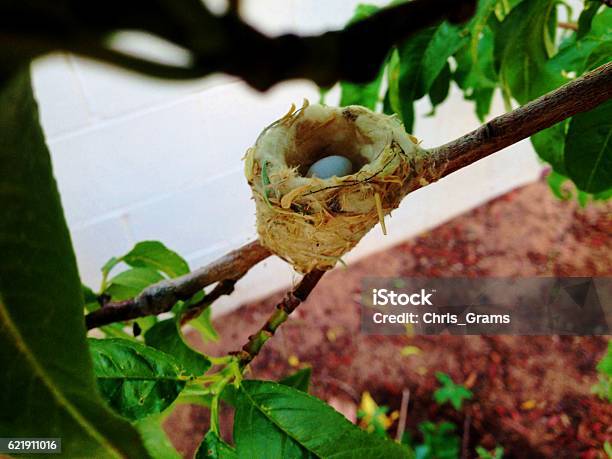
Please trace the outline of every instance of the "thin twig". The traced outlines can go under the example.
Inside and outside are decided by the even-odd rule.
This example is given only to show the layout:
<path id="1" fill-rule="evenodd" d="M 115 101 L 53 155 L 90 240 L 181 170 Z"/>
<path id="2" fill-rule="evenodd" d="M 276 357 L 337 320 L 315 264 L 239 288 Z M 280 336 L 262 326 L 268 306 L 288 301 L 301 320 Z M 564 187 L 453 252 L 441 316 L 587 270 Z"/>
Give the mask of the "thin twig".
<path id="1" fill-rule="evenodd" d="M 397 431 L 396 436 L 396 441 L 401 442 L 405 429 L 407 421 L 407 416 L 408 408 L 410 397 L 410 390 L 406 387 L 402 392 L 402 396 L 400 408 L 400 412 Z"/>
<path id="2" fill-rule="evenodd" d="M 259 352 L 264 345 L 274 334 L 278 327 L 284 323 L 292 312 L 303 302 L 304 302 L 312 290 L 314 289 L 325 272 L 320 270 L 315 270 L 305 274 L 297 286 L 291 291 L 287 293 L 281 302 L 277 304 L 275 310 L 270 316 L 264 325 L 254 334 L 248 337 L 248 341 L 241 350 L 235 353 L 238 357 L 242 367 L 248 365 Z"/>
<path id="3" fill-rule="evenodd" d="M 184 313 L 180 320 L 180 324 L 183 325 L 196 318 L 216 301 L 220 297 L 224 295 L 230 295 L 234 290 L 234 286 L 239 279 L 228 279 L 219 282 L 210 293 L 206 294 L 203 299 L 189 306 Z"/>
<path id="4" fill-rule="evenodd" d="M 470 435 L 471 417 L 470 413 L 467 413 L 464 420 L 463 432 L 462 443 L 462 448 L 461 459 L 467 459 L 468 457 L 469 439 Z"/>
<path id="5" fill-rule="evenodd" d="M 206 266 L 174 279 L 167 279 L 152 285 L 143 290 L 137 297 L 126 301 L 108 303 L 103 307 L 86 315 L 85 320 L 87 329 L 95 328 L 100 326 L 169 311 L 178 301 L 185 301 L 209 285 L 220 281 L 239 278 L 257 263 L 268 257 L 271 253 L 256 240 L 239 248 L 227 254 Z"/>
<path id="6" fill-rule="evenodd" d="M 558 27 L 562 29 L 570 30 L 574 31 L 578 31 L 578 25 L 574 23 L 559 21 L 558 23 Z"/>

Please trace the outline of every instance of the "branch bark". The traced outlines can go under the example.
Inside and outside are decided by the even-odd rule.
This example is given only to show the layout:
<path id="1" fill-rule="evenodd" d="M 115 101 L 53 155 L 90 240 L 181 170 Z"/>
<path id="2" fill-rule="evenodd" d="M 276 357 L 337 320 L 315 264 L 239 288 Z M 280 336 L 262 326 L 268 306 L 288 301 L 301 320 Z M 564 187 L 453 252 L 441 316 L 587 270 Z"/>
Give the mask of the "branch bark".
<path id="1" fill-rule="evenodd" d="M 436 164 L 445 164 L 442 176 L 445 176 L 524 139 L 538 132 L 574 115 L 591 110 L 612 97 L 612 62 L 605 64 L 557 89 L 514 110 L 491 120 L 468 134 L 437 148 L 431 149 L 432 157 Z"/>
<path id="2" fill-rule="evenodd" d="M 239 359 L 241 367 L 248 365 L 258 354 L 267 341 L 272 337 L 278 328 L 287 320 L 289 316 L 301 303 L 305 301 L 311 292 L 316 286 L 321 278 L 325 273 L 325 271 L 315 270 L 305 274 L 296 288 L 286 294 L 282 301 L 276 305 L 276 309 L 270 316 L 264 325 L 254 334 L 248 337 L 248 341 L 241 350 L 235 353 Z"/>
<path id="3" fill-rule="evenodd" d="M 18 60 L 26 61 L 42 54 L 62 49 L 145 74 L 168 79 L 191 79 L 222 72 L 238 76 L 259 90 L 264 90 L 281 81 L 294 78 L 307 78 L 322 86 L 330 86 L 340 80 L 365 83 L 375 78 L 391 47 L 419 30 L 447 19 L 456 22 L 467 20 L 475 10 L 476 0 L 415 0 L 386 8 L 366 19 L 353 24 L 342 30 L 304 37 L 288 34 L 272 38 L 265 35 L 241 20 L 233 9 L 223 16 L 215 16 L 199 0 L 179 0 L 156 2 L 137 0 L 128 3 L 117 0 L 110 0 L 85 7 L 78 2 L 64 2 L 61 8 L 42 2 L 0 2 L 0 70 L 10 71 Z M 170 41 L 190 52 L 192 61 L 183 66 L 164 64 L 111 49 L 106 42 L 108 37 L 120 30 L 141 30 Z"/>
<path id="4" fill-rule="evenodd" d="M 432 177 L 442 177 L 456 171 L 576 114 L 590 110 L 612 97 L 612 63 L 608 63 L 545 95 L 517 109 L 493 119 L 477 129 L 449 143 L 431 150 L 431 166 L 424 169 L 432 171 Z M 270 256 L 270 252 L 256 241 L 229 253 L 211 264 L 175 279 L 162 281 L 147 288 L 138 297 L 124 302 L 110 303 L 86 316 L 86 326 L 90 329 L 116 322 L 124 321 L 168 311 L 179 300 L 187 300 L 207 286 L 216 282 L 227 281 L 215 294 L 214 298 L 231 291 L 235 282 L 257 263 Z M 303 279 L 304 286 L 309 285 L 310 276 Z"/>
<path id="5" fill-rule="evenodd" d="M 155 315 L 168 311 L 179 301 L 185 301 L 206 287 L 216 282 L 228 280 L 235 281 L 242 277 L 253 266 L 272 254 L 256 240 L 239 248 L 227 254 L 206 266 L 174 279 L 165 280 L 152 285 L 143 290 L 139 296 L 126 301 L 108 303 L 99 309 L 87 314 L 85 318 L 86 328 L 90 329 L 116 322 L 120 322 L 150 315 Z"/>

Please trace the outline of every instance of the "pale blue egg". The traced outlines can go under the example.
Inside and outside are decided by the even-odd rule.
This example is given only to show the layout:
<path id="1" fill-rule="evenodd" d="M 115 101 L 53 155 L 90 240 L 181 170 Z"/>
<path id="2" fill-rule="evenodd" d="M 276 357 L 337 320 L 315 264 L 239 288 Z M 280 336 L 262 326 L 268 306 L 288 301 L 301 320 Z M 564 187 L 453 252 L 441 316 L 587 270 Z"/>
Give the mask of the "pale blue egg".
<path id="1" fill-rule="evenodd" d="M 341 177 L 351 174 L 353 167 L 351 161 L 346 157 L 338 155 L 333 155 L 321 159 L 312 164 L 307 173 L 307 177 L 316 177 L 322 179 L 326 179 L 334 176 Z"/>

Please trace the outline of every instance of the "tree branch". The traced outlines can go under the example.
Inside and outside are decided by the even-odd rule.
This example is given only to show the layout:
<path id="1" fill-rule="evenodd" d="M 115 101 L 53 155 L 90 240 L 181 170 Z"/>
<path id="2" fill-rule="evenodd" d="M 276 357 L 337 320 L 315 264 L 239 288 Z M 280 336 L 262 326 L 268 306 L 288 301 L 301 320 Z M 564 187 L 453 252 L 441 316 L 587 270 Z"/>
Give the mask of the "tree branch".
<path id="1" fill-rule="evenodd" d="M 301 303 L 305 301 L 311 292 L 316 286 L 321 278 L 325 273 L 325 271 L 315 270 L 304 275 L 297 287 L 287 293 L 281 302 L 277 304 L 275 310 L 258 332 L 250 336 L 247 343 L 243 346 L 241 350 L 235 353 L 238 357 L 242 367 L 248 365 L 258 354 L 264 345 L 274 334 L 277 329 L 287 320 L 289 316 Z"/>
<path id="2" fill-rule="evenodd" d="M 612 62 L 605 64 L 557 89 L 514 110 L 491 120 L 473 131 L 453 141 L 431 150 L 433 160 L 444 168 L 441 176 L 445 176 L 524 139 L 574 115 L 591 110 L 612 97 Z"/>
<path id="3" fill-rule="evenodd" d="M 445 176 L 576 114 L 590 110 L 612 97 L 612 63 L 608 63 L 545 95 L 517 109 L 493 119 L 477 129 L 449 143 L 431 150 L 430 165 L 426 169 L 433 179 Z M 255 241 L 228 254 L 207 266 L 175 279 L 162 281 L 147 288 L 138 297 L 124 302 L 110 303 L 86 316 L 86 324 L 89 329 L 113 323 L 166 312 L 179 300 L 187 300 L 207 286 L 215 282 L 228 281 L 209 293 L 208 302 L 230 292 L 235 282 L 257 263 L 270 255 L 268 250 Z M 303 278 L 298 290 L 293 292 L 293 296 L 299 299 L 303 288 L 309 287 L 306 296 L 315 285 L 322 273 Z M 413 180 L 415 189 L 422 187 L 419 181 Z M 318 275 L 314 284 L 308 283 Z"/>
<path id="4" fill-rule="evenodd" d="M 180 324 L 183 325 L 196 318 L 216 301 L 219 297 L 233 293 L 235 285 L 239 279 L 227 279 L 219 282 L 211 292 L 205 295 L 202 300 L 189 306 L 180 319 Z"/>
<path id="5" fill-rule="evenodd" d="M 242 277 L 250 268 L 270 255 L 269 250 L 260 245 L 258 241 L 254 241 L 231 252 L 206 266 L 174 279 L 163 280 L 144 289 L 139 296 L 126 301 L 109 303 L 85 316 L 87 330 L 105 325 L 169 311 L 178 301 L 186 301 L 206 287 L 216 282 L 227 280 L 236 280 Z"/>
<path id="6" fill-rule="evenodd" d="M 366 82 L 375 78 L 391 47 L 419 30 L 447 19 L 456 22 L 467 20 L 475 10 L 476 0 L 415 0 L 386 8 L 366 19 L 352 24 L 341 30 L 305 37 L 288 34 L 273 38 L 266 36 L 241 20 L 233 8 L 222 16 L 215 16 L 199 0 L 183 0 L 161 1 L 135 0 L 128 3 L 117 0 L 110 0 L 85 7 L 78 2 L 65 2 L 59 7 L 43 2 L 0 2 L 0 68 L 10 70 L 19 59 L 23 61 L 59 49 L 108 62 L 137 72 L 169 79 L 190 79 L 218 72 L 222 72 L 238 76 L 257 89 L 264 90 L 281 81 L 294 78 L 307 78 L 322 86 L 330 86 L 339 80 Z M 107 39 L 120 30 L 138 30 L 150 33 L 181 46 L 191 54 L 191 62 L 183 66 L 167 65 L 112 50 Z"/>

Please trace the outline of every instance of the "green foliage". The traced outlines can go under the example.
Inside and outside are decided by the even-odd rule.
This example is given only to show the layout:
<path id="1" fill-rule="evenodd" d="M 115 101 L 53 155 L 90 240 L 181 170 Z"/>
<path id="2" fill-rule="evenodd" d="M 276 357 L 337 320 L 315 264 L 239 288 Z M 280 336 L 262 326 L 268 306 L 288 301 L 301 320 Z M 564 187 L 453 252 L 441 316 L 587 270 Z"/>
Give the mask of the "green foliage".
<path id="1" fill-rule="evenodd" d="M 146 448 L 153 459 L 181 459 L 181 455 L 176 450 L 168 438 L 162 427 L 163 415 L 151 415 L 135 422 L 134 425 L 139 432 Z"/>
<path id="2" fill-rule="evenodd" d="M 598 376 L 598 383 L 592 387 L 592 392 L 602 399 L 612 403 L 612 341 L 609 340 L 606 354 L 604 356 L 597 366 Z"/>
<path id="3" fill-rule="evenodd" d="M 460 447 L 461 441 L 459 437 L 456 433 L 456 425 L 450 422 L 442 422 L 438 424 L 428 421 L 419 424 L 419 430 L 423 438 L 423 442 L 414 446 L 416 459 L 458 459 L 460 454 Z"/>
<path id="4" fill-rule="evenodd" d="M 238 456 L 234 448 L 225 442 L 213 431 L 209 431 L 205 436 L 197 451 L 196 452 L 195 459 L 238 459 Z"/>
<path id="5" fill-rule="evenodd" d="M 453 81 L 462 89 L 465 98 L 474 102 L 476 115 L 482 122 L 489 113 L 495 90 L 500 89 L 509 111 L 514 101 L 524 104 L 609 61 L 612 55 L 612 9 L 604 7 L 599 0 L 587 0 L 577 20 L 578 30 L 557 32 L 557 10 L 566 5 L 556 0 L 479 0 L 475 16 L 465 26 L 455 26 L 446 22 L 417 32 L 392 50 L 375 80 L 364 85 L 353 85 L 342 81 L 340 105 L 359 104 L 374 109 L 382 98 L 382 112 L 399 116 L 408 132 L 414 129 L 414 102 L 428 95 L 432 108 L 430 115 L 435 114 L 435 107 L 445 101 Z M 575 195 L 582 205 L 592 200 L 609 199 L 612 194 L 612 182 L 610 144 L 607 140 L 612 116 L 610 103 L 593 110 L 594 114 L 581 114 L 534 135 L 531 141 L 540 158 L 551 165 L 556 176 L 550 181 L 556 196 L 567 195 L 559 192 L 558 184 L 571 179 L 577 188 Z M 360 4 L 352 21 L 361 19 L 378 10 L 373 6 Z M 380 94 L 385 72 L 387 77 L 386 93 Z M 583 152 L 580 148 L 583 142 L 589 143 Z"/>
<path id="6" fill-rule="evenodd" d="M 460 410 L 462 407 L 463 401 L 467 399 L 472 399 L 473 393 L 462 385 L 454 383 L 450 376 L 442 372 L 436 372 L 436 377 L 443 387 L 438 388 L 434 393 L 434 400 L 439 404 L 443 404 L 449 401 L 456 410 Z"/>
<path id="7" fill-rule="evenodd" d="M 547 45 L 547 38 L 550 32 L 548 28 L 549 20 L 556 10 L 556 0 L 524 0 L 515 8 L 499 23 L 491 23 L 495 33 L 494 60 L 496 69 L 499 73 L 499 78 L 502 89 L 508 98 L 512 97 L 522 104 L 534 99 L 547 92 L 563 84 L 564 80 L 561 75 L 550 71 L 546 64 L 547 60 L 554 51 L 550 50 Z"/>
<path id="8" fill-rule="evenodd" d="M 115 301 L 120 301 L 135 297 L 145 288 L 165 278 L 156 270 L 149 268 L 133 268 L 122 272 L 113 277 L 108 283 L 108 287 L 105 289 L 105 293 L 109 295 Z"/>
<path id="9" fill-rule="evenodd" d="M 466 37 L 460 33 L 459 27 L 444 22 L 436 27 L 431 27 L 418 32 L 411 37 L 398 47 L 399 59 L 398 98 L 401 102 L 399 114 L 407 131 L 413 131 L 414 115 L 414 102 L 429 93 L 435 80 L 446 67 L 448 58 L 458 50 L 466 42 Z"/>
<path id="10" fill-rule="evenodd" d="M 170 318 L 159 322 L 152 326 L 145 334 L 145 340 L 146 344 L 163 352 L 174 357 L 180 364 L 187 373 L 195 377 L 203 375 L 210 367 L 211 363 L 206 357 L 190 348 L 185 342 L 174 318 Z"/>
<path id="11" fill-rule="evenodd" d="M 272 382 L 258 381 L 244 381 L 239 390 L 234 423 L 234 437 L 239 457 L 265 457 L 270 459 L 279 458 L 283 459 L 317 457 L 322 458 L 400 458 L 404 459 L 411 456 L 410 450 L 404 446 L 365 432 L 349 422 L 343 416 L 321 401 L 297 389 Z"/>
<path id="12" fill-rule="evenodd" d="M 136 244 L 133 249 L 120 259 L 132 267 L 150 268 L 165 273 L 168 277 L 173 278 L 189 273 L 189 267 L 186 261 L 175 252 L 169 249 L 158 241 L 144 241 Z"/>
<path id="13" fill-rule="evenodd" d="M 297 371 L 292 374 L 285 377 L 278 381 L 279 383 L 296 389 L 307 393 L 309 388 L 312 371 L 312 367 L 307 367 Z"/>
<path id="14" fill-rule="evenodd" d="M 504 453 L 504 447 L 498 446 L 491 452 L 487 450 L 481 446 L 477 446 L 476 450 L 479 459 L 503 459 Z"/>
<path id="15" fill-rule="evenodd" d="M 38 109 L 34 98 L 28 70 L 25 66 L 0 84 L 0 200 L 3 204 L 0 222 L 0 361 L 2 372 L 0 391 L 0 437 L 62 437 L 62 453 L 72 457 L 82 455 L 85 450 L 90 457 L 148 457 L 136 431 L 106 408 L 96 388 L 91 360 L 87 351 L 82 313 L 83 295 L 68 231 L 63 214 L 48 152 L 38 120 Z"/>
<path id="16" fill-rule="evenodd" d="M 89 338 L 89 345 L 94 365 L 94 372 L 98 382 L 99 389 L 109 405 L 118 413 L 131 420 L 137 420 L 152 414 L 160 413 L 176 399 L 190 377 L 189 371 L 182 366 L 178 360 L 171 356 L 155 349 L 133 341 L 118 339 L 93 339 Z"/>
<path id="17" fill-rule="evenodd" d="M 590 193 L 602 192 L 610 188 L 612 173 L 612 101 L 607 101 L 591 111 L 574 116 L 570 123 L 567 135 L 565 149 L 565 166 L 569 176 L 580 189 Z"/>
<path id="18" fill-rule="evenodd" d="M 209 307 L 203 311 L 194 319 L 190 320 L 188 324 L 198 331 L 203 341 L 218 341 L 219 336 L 212 323 L 211 310 Z M 178 320 L 187 309 L 192 305 L 197 303 L 198 305 L 204 298 L 204 292 L 200 292 L 195 295 L 188 301 L 179 303 L 174 309 L 175 314 Z"/>

